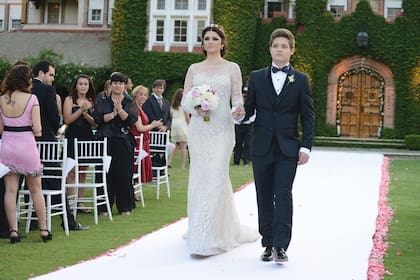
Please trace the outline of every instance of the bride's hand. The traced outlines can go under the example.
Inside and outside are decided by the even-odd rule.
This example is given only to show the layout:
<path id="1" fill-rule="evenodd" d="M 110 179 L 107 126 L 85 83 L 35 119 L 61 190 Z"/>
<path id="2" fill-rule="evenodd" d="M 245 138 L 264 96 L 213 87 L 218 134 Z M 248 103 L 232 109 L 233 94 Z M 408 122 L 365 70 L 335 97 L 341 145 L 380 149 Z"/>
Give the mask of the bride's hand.
<path id="1" fill-rule="evenodd" d="M 198 114 L 199 115 L 203 117 L 207 116 L 209 115 L 209 111 L 206 111 L 204 110 L 200 107 L 199 107 L 196 109 Z"/>
<path id="2" fill-rule="evenodd" d="M 243 106 L 238 106 L 232 110 L 232 116 L 234 119 L 235 120 L 240 120 L 245 116 L 245 112 Z"/>

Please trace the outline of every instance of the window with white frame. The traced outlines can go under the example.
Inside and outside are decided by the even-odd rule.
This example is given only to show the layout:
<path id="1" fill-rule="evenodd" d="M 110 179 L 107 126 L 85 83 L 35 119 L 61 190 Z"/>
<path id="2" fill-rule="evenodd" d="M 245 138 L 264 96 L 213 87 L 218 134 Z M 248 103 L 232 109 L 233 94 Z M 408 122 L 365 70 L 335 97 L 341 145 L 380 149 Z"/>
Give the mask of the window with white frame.
<path id="1" fill-rule="evenodd" d="M 111 25 L 112 23 L 112 17 L 114 6 L 114 0 L 109 0 L 108 5 L 108 24 Z"/>
<path id="2" fill-rule="evenodd" d="M 402 1 L 400 0 L 384 0 L 384 17 L 391 20 L 395 19 L 401 12 L 402 10 Z"/>
<path id="3" fill-rule="evenodd" d="M 272 0 L 270 1 L 266 1 L 265 5 L 264 10 L 265 17 L 270 18 L 272 18 L 275 11 L 276 12 L 280 12 L 285 11 L 284 1 L 282 0 Z"/>
<path id="4" fill-rule="evenodd" d="M 330 11 L 333 16 L 337 17 L 341 17 L 344 13 L 344 8 L 346 7 L 339 5 L 331 5 L 330 7 Z"/>
<path id="5" fill-rule="evenodd" d="M 203 29 L 205 28 L 206 22 L 205 20 L 197 20 L 196 23 L 196 43 L 200 43 L 202 42 L 202 38 L 201 34 Z"/>
<path id="6" fill-rule="evenodd" d="M 294 4 L 292 5 L 291 6 L 291 12 L 292 10 L 291 14 L 291 18 L 296 18 L 296 5 Z"/>
<path id="7" fill-rule="evenodd" d="M 178 10 L 188 10 L 188 0 L 175 0 L 175 9 Z"/>
<path id="8" fill-rule="evenodd" d="M 17 29 L 21 27 L 21 6 L 19 5 L 13 5 L 11 6 L 10 7 L 10 16 L 9 14 L 10 19 L 9 24 L 10 22 L 9 28 L 12 29 Z"/>
<path id="9" fill-rule="evenodd" d="M 165 28 L 165 23 L 163 19 L 157 19 L 156 22 L 156 30 L 155 41 L 158 42 L 164 42 Z"/>
<path id="10" fill-rule="evenodd" d="M 101 24 L 103 21 L 103 17 L 104 1 L 100 0 L 90 0 L 89 3 L 89 14 L 88 23 L 91 24 Z"/>
<path id="11" fill-rule="evenodd" d="M 202 11 L 207 9 L 207 0 L 198 0 L 197 6 L 197 10 Z"/>
<path id="12" fill-rule="evenodd" d="M 185 18 L 185 20 L 181 19 L 176 19 L 178 20 L 174 20 L 173 39 L 173 41 L 177 43 L 180 42 L 187 42 L 187 38 L 188 22 Z"/>
<path id="13" fill-rule="evenodd" d="M 4 5 L 0 4 L 0 32 L 4 31 L 4 24 L 5 10 Z"/>
<path id="14" fill-rule="evenodd" d="M 170 51 L 172 45 L 182 46 L 187 48 L 189 51 L 193 51 L 194 47 L 201 44 L 201 31 L 209 22 L 211 15 L 210 4 L 212 0 L 150 0 L 149 25 L 148 50 L 153 50 L 154 46 L 164 46 L 164 51 Z"/>
<path id="15" fill-rule="evenodd" d="M 398 16 L 401 11 L 401 9 L 399 8 L 387 8 L 387 19 L 394 19 Z"/>
<path id="16" fill-rule="evenodd" d="M 16 29 L 20 28 L 21 24 L 21 20 L 19 19 L 12 19 L 11 23 L 11 27 L 12 29 Z"/>
<path id="17" fill-rule="evenodd" d="M 157 10 L 164 10 L 165 8 L 165 0 L 157 0 Z"/>

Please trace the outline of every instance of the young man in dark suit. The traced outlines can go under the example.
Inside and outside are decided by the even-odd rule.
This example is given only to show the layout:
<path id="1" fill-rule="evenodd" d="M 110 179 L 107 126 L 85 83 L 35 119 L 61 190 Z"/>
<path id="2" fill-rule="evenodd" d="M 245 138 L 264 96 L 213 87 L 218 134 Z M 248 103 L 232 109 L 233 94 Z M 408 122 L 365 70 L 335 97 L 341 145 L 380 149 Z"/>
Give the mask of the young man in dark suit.
<path id="1" fill-rule="evenodd" d="M 47 61 L 39 61 L 32 69 L 33 74 L 32 91 L 37 97 L 39 102 L 42 128 L 42 137 L 36 137 L 36 141 L 57 141 L 56 136 L 60 123 L 60 116 L 58 112 L 56 93 L 55 89 L 52 85 L 55 75 L 55 65 Z M 68 221 L 70 230 L 85 230 L 90 228 L 82 225 L 76 221 L 69 207 L 68 202 L 66 202 Z M 54 179 L 42 179 L 42 189 L 59 189 L 61 188 L 59 180 Z M 53 199 L 61 199 L 54 195 Z"/>
<path id="2" fill-rule="evenodd" d="M 156 80 L 152 85 L 152 94 L 145 102 L 142 107 L 143 111 L 147 114 L 150 124 L 154 120 L 162 120 L 163 125 L 158 128 L 154 129 L 165 132 L 166 130 L 170 129 L 172 120 L 170 114 L 170 105 L 169 101 L 164 98 L 163 94 L 165 90 L 165 84 L 166 84 L 164 80 Z"/>
<path id="3" fill-rule="evenodd" d="M 286 253 L 291 239 L 292 227 L 292 189 L 297 167 L 308 162 L 314 133 L 314 114 L 312 93 L 307 76 L 296 70 L 290 65 L 289 61 L 295 50 L 295 37 L 288 29 L 276 29 L 271 34 L 269 50 L 272 58 L 272 64 L 268 67 L 251 72 L 248 88 L 248 94 L 245 104 L 246 115 L 244 121 L 256 112 L 256 118 L 254 126 L 251 156 L 257 195 L 259 226 L 259 231 L 262 236 L 262 246 L 266 248 L 260 258 L 264 261 L 269 261 L 273 260 L 277 263 L 288 262 L 288 257 Z M 300 119 L 302 130 L 302 140 L 299 139 L 298 123 Z"/>
<path id="4" fill-rule="evenodd" d="M 142 108 L 148 117 L 149 123 L 155 120 L 159 121 L 160 119 L 163 123 L 163 125 L 154 129 L 154 130 L 158 131 L 165 132 L 170 129 L 172 120 L 170 113 L 170 103 L 163 96 L 165 89 L 166 84 L 165 80 L 157 79 L 152 85 L 152 94 L 146 101 L 143 105 Z M 152 166 L 162 166 L 167 165 L 164 152 L 160 153 L 156 153 L 151 155 L 152 159 Z"/>

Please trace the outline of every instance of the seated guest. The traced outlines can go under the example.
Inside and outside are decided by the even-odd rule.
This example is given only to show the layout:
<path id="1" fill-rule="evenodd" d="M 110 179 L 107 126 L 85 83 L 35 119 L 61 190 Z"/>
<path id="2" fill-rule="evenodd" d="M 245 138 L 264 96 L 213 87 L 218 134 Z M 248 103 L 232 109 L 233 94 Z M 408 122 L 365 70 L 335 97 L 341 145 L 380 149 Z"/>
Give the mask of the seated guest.
<path id="1" fill-rule="evenodd" d="M 132 92 L 132 98 L 136 103 L 139 117 L 137 121 L 130 129 L 132 133 L 136 136 L 143 135 L 143 145 L 141 148 L 147 153 L 146 157 L 142 159 L 141 166 L 141 179 L 142 183 L 152 182 L 152 164 L 150 154 L 150 136 L 149 131 L 155 128 L 157 128 L 163 125 L 162 120 L 153 120 L 149 125 L 149 120 L 147 116 L 142 109 L 143 104 L 144 104 L 148 97 L 148 88 L 141 85 L 134 88 Z M 139 143 L 136 144 L 138 149 L 141 147 L 138 147 Z M 138 172 L 135 169 L 134 172 Z M 137 168 L 137 166 L 134 167 Z"/>

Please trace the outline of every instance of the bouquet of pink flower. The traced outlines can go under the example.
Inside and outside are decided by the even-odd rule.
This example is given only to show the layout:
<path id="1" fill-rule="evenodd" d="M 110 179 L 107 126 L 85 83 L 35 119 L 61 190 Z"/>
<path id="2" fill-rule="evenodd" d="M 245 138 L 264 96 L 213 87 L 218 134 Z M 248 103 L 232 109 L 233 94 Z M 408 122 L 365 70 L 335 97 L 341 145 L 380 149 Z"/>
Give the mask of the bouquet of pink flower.
<path id="1" fill-rule="evenodd" d="M 191 88 L 191 89 L 186 95 L 186 101 L 195 109 L 200 108 L 204 111 L 208 111 L 216 109 L 218 104 L 218 97 L 215 93 L 215 91 L 211 89 L 209 85 L 201 85 Z M 209 121 L 209 116 L 204 116 L 203 119 L 205 121 Z"/>

